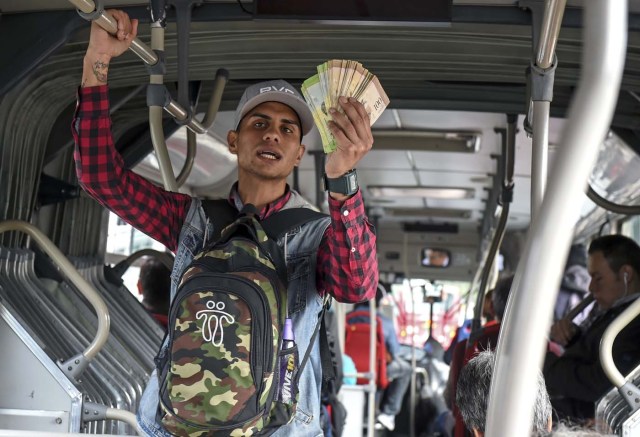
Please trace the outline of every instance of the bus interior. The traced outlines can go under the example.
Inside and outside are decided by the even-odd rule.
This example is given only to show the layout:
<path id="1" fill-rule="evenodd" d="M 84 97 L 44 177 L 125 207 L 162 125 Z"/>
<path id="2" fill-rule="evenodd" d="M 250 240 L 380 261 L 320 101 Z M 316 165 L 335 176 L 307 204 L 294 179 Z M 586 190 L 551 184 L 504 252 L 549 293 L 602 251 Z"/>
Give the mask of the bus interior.
<path id="1" fill-rule="evenodd" d="M 226 143 L 237 103 L 246 86 L 267 79 L 284 79 L 298 87 L 328 59 L 357 60 L 377 76 L 389 98 L 389 106 L 373 126 L 374 146 L 356 168 L 369 220 L 375 225 L 380 283 L 386 292 L 380 310 L 393 319 L 403 354 L 415 372 L 393 435 L 435 436 L 435 413 L 421 409 L 444 391 L 449 369 L 443 358 L 465 320 L 479 322 L 485 293 L 504 275 L 517 275 L 503 326 L 487 427 L 488 436 L 525 435 L 531 421 L 531 375 L 538 370 L 565 259 L 572 243 L 588 244 L 596 236 L 620 233 L 640 242 L 640 31 L 640 0 L 500 0 L 364 1 L 166 0 L 0 0 L 0 350 L 0 435 L 136 434 L 135 414 L 165 333 L 142 307 L 135 285 L 140 261 L 149 255 L 171 265 L 165 248 L 122 222 L 83 192 L 76 179 L 71 123 L 92 19 L 105 21 L 103 9 L 117 8 L 140 20 L 138 53 L 128 52 L 112 61 L 109 80 L 110 111 L 116 147 L 127 166 L 153 182 L 201 198 L 225 198 L 237 176 L 237 164 Z M 612 380 L 611 390 L 593 407 L 597 433 L 625 436 L 640 435 L 638 406 L 626 400 L 618 389 L 640 383 L 640 369 Z M 288 183 L 321 211 L 327 211 L 327 195 L 321 182 L 325 155 L 316 129 L 304 138 L 306 155 Z M 345 434 L 384 435 L 373 426 L 375 385 L 343 386 L 342 401 L 349 404 Z M 146 90 L 152 46 L 164 48 L 164 83 L 173 101 L 151 126 Z M 151 38 L 153 16 L 166 13 L 166 24 L 159 47 Z M 333 303 L 344 349 L 345 315 L 352 305 Z M 370 369 L 357 369 L 362 378 Z"/>

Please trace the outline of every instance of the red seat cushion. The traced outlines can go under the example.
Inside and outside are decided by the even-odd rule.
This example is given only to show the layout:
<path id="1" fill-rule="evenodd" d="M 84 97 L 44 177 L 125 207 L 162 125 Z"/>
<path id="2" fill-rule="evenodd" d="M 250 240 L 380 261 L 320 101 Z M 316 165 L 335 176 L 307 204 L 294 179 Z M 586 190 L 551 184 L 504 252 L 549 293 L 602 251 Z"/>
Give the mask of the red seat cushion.
<path id="1" fill-rule="evenodd" d="M 369 372 L 370 332 L 370 323 L 349 323 L 350 319 L 356 318 L 369 317 L 369 311 L 355 311 L 350 313 L 346 317 L 345 353 L 353 359 L 356 368 L 359 373 Z M 382 327 L 382 323 L 379 317 L 377 317 L 376 331 L 377 332 L 375 370 L 376 374 L 376 386 L 381 389 L 387 388 L 388 382 L 386 368 L 387 358 L 387 354 Z M 357 384 L 367 384 L 368 380 L 365 378 L 358 378 Z"/>

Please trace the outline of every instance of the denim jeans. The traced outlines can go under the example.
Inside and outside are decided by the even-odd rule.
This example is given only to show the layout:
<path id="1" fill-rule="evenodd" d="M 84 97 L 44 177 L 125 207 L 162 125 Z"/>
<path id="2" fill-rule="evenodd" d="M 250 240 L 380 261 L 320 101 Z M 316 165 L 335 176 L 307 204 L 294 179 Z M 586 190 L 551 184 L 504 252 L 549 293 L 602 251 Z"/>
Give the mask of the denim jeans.
<path id="1" fill-rule="evenodd" d="M 400 412 L 404 395 L 410 383 L 412 371 L 411 365 L 402 359 L 396 358 L 387 365 L 387 376 L 390 382 L 385 390 L 380 409 L 382 413 L 395 416 Z"/>

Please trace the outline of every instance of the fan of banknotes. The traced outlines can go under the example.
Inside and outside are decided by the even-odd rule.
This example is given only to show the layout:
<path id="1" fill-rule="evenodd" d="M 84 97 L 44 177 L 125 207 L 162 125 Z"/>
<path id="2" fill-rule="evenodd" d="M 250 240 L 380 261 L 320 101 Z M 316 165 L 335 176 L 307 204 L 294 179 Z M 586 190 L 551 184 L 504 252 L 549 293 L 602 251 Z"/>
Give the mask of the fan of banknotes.
<path id="1" fill-rule="evenodd" d="M 363 104 L 370 117 L 371 126 L 376 121 L 388 105 L 389 100 L 377 77 L 371 73 L 358 62 L 347 60 L 331 60 L 317 66 L 318 73 L 303 82 L 301 89 L 304 97 L 311 110 L 322 140 L 324 152 L 329 154 L 337 149 L 336 141 L 329 129 L 327 122 L 332 119 L 328 111 L 331 107 L 341 110 L 338 101 L 339 96 L 353 97 Z"/>

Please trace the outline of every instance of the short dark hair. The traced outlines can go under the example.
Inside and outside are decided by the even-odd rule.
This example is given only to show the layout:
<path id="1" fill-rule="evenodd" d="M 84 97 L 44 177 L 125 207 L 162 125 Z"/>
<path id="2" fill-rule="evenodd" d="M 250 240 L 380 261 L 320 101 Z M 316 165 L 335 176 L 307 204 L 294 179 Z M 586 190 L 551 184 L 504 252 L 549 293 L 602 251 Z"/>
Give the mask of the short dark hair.
<path id="1" fill-rule="evenodd" d="M 495 362 L 495 354 L 491 351 L 482 351 L 468 362 L 462 369 L 457 384 L 456 395 L 456 403 L 460 411 L 466 426 L 469 430 L 476 429 L 481 432 L 485 432 L 486 419 L 492 375 Z M 548 431 L 548 425 L 552 410 L 543 375 L 538 371 L 537 378 L 538 382 L 536 399 L 534 407 L 534 418 L 532 430 L 535 435 L 546 435 Z"/>
<path id="2" fill-rule="evenodd" d="M 144 302 L 154 310 L 163 311 L 168 308 L 170 298 L 171 278 L 170 279 L 171 271 L 161 262 L 154 258 L 149 258 L 143 264 L 140 269 L 139 279 Z"/>
<path id="3" fill-rule="evenodd" d="M 508 299 L 514 276 L 512 275 L 501 279 L 497 282 L 496 286 L 493 290 L 492 296 L 491 296 L 493 304 L 494 311 L 498 320 L 502 320 L 505 312 L 506 306 Z"/>
<path id="4" fill-rule="evenodd" d="M 617 273 L 623 265 L 629 265 L 638 273 L 640 273 L 640 246 L 633 240 L 627 237 L 620 235 L 606 235 L 598 238 L 592 241 L 587 252 L 591 255 L 595 252 L 601 252 L 612 270 Z"/>

